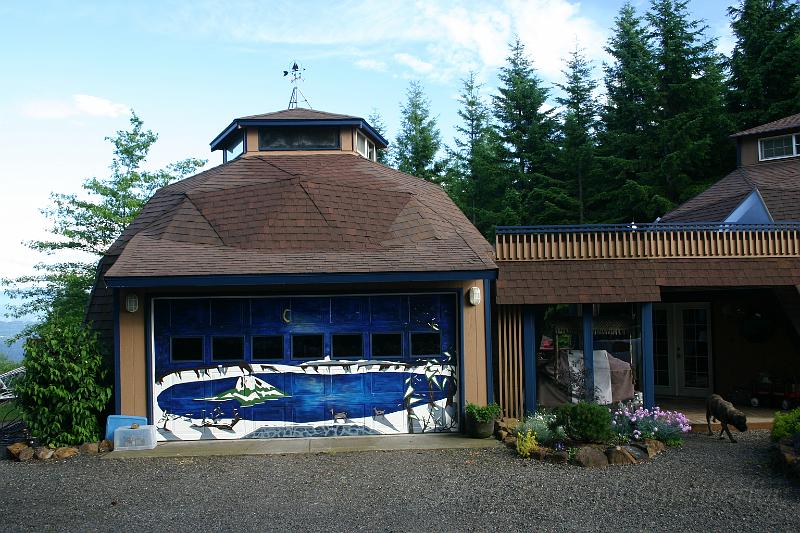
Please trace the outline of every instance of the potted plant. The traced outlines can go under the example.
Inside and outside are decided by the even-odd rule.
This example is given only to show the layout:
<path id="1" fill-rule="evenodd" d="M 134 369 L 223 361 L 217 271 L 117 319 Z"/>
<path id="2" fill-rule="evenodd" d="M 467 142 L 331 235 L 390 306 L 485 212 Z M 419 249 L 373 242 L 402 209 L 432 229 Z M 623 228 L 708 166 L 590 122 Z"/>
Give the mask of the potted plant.
<path id="1" fill-rule="evenodd" d="M 501 412 L 500 406 L 494 402 L 486 406 L 481 406 L 471 403 L 467 403 L 466 410 L 466 432 L 470 437 L 477 438 L 486 438 L 491 437 L 494 432 L 494 422 L 500 416 Z"/>

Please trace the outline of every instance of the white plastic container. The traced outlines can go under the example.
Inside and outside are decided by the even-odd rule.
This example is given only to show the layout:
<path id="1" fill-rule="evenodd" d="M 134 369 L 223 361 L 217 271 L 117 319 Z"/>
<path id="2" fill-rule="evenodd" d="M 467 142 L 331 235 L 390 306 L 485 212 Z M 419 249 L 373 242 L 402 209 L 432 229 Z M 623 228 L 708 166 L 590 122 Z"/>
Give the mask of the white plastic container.
<path id="1" fill-rule="evenodd" d="M 147 450 L 155 448 L 157 444 L 157 432 L 154 425 L 144 425 L 134 429 L 127 427 L 120 427 L 114 430 L 114 451 L 143 450 Z"/>

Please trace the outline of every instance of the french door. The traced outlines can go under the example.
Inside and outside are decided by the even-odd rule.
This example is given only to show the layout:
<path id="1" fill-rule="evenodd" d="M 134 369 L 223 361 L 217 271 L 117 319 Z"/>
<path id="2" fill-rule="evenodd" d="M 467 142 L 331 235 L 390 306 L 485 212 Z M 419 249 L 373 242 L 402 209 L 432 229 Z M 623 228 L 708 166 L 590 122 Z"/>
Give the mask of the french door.
<path id="1" fill-rule="evenodd" d="M 657 394 L 671 396 L 705 397 L 711 393 L 713 386 L 710 311 L 709 305 L 704 303 L 680 303 L 678 304 L 659 304 L 654 307 L 654 343 L 655 389 Z"/>

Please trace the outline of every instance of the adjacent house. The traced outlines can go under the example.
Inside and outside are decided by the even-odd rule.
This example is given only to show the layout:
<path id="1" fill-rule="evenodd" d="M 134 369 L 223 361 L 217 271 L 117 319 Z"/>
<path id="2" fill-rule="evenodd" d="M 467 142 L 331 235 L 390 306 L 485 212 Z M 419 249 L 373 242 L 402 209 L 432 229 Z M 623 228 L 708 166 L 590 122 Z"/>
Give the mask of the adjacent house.
<path id="1" fill-rule="evenodd" d="M 160 189 L 100 262 L 88 316 L 114 348 L 115 412 L 148 417 L 164 440 L 417 433 L 460 430 L 465 403 L 499 401 L 507 416 L 521 416 L 532 409 L 586 398 L 609 403 L 641 396 L 647 406 L 659 399 L 702 398 L 715 391 L 727 396 L 761 394 L 778 401 L 800 392 L 800 114 L 736 134 L 739 167 L 717 184 L 650 224 L 499 227 L 493 249 L 438 186 L 376 163 L 376 152 L 388 144 L 363 118 L 296 108 L 235 119 L 210 144 L 223 153 L 224 164 Z"/>
<path id="2" fill-rule="evenodd" d="M 457 431 L 465 402 L 487 403 L 487 356 L 490 352 L 490 281 L 497 277 L 492 247 L 438 186 L 376 163 L 376 151 L 388 144 L 363 118 L 296 108 L 273 113 L 237 118 L 211 142 L 211 150 L 223 150 L 224 164 L 160 189 L 101 261 L 89 316 L 115 346 L 115 412 L 149 417 L 165 440 L 410 433 Z"/>

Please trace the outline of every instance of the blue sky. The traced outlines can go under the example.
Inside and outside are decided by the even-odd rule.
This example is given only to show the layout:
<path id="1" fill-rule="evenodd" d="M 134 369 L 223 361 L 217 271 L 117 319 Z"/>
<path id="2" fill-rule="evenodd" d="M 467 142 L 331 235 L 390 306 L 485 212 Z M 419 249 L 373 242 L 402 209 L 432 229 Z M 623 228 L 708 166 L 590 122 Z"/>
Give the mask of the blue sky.
<path id="1" fill-rule="evenodd" d="M 130 107 L 160 136 L 149 163 L 153 168 L 189 156 L 209 159 L 209 166 L 221 163 L 221 154 L 208 152 L 208 142 L 235 117 L 286 108 L 291 88 L 280 72 L 296 60 L 308 70 L 301 88 L 313 108 L 364 116 L 377 108 L 388 126 L 388 138 L 393 140 L 399 124 L 399 107 L 410 79 L 422 81 L 446 143 L 452 141 L 460 79 L 473 69 L 485 84 L 486 95 L 493 93 L 498 67 L 504 63 L 508 43 L 516 32 L 526 44 L 541 77 L 548 83 L 558 82 L 564 56 L 578 43 L 599 66 L 604 58 L 603 47 L 622 0 L 545 0 L 489 2 L 391 2 L 367 1 L 324 2 L 296 1 L 229 2 L 207 1 L 4 2 L 0 3 L 0 46 L 3 72 L 0 96 L 0 277 L 25 275 L 40 258 L 19 242 L 45 237 L 48 224 L 37 210 L 47 204 L 50 191 L 78 192 L 84 178 L 105 175 L 112 153 L 103 138 L 126 126 Z M 689 4 L 695 16 L 709 24 L 709 35 L 718 36 L 721 51 L 732 48 L 726 8 L 734 0 L 696 0 Z M 642 12 L 649 2 L 633 1 Z"/>

